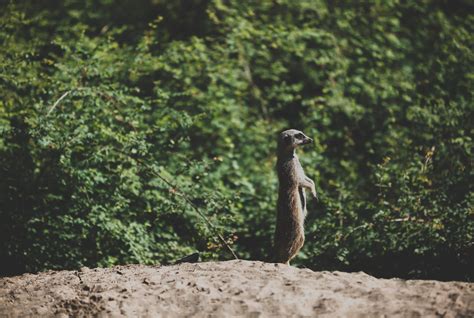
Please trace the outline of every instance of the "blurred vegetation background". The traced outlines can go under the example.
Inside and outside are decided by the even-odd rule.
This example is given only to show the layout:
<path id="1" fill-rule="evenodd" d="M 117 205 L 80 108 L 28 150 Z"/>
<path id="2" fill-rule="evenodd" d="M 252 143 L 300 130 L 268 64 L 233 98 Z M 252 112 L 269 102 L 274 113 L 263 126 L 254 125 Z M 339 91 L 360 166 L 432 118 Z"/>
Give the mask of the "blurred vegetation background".
<path id="1" fill-rule="evenodd" d="M 241 258 L 267 260 L 270 253 L 276 213 L 277 178 L 274 170 L 277 132 L 295 127 L 315 139 L 315 146 L 300 150 L 300 158 L 307 174 L 316 181 L 320 202 L 310 201 L 306 229 L 306 244 L 293 264 L 317 270 L 365 271 L 375 276 L 474 280 L 473 142 L 474 44 L 474 5 L 472 1 L 383 1 L 275 0 L 271 1 L 205 0 L 65 0 L 33 1 L 1 1 L 0 27 L 0 274 L 7 275 L 40 270 L 103 266 L 126 263 L 165 264 L 198 250 L 204 260 L 232 258 L 203 220 L 179 194 L 183 193 L 206 215 Z M 169 179 L 174 186 L 167 185 L 159 176 Z"/>

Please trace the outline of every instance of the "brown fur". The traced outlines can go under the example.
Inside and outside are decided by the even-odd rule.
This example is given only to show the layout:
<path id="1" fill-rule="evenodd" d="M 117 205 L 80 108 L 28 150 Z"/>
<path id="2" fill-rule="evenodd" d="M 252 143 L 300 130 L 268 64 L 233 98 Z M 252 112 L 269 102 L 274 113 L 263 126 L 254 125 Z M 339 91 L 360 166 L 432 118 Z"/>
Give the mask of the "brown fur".
<path id="1" fill-rule="evenodd" d="M 303 169 L 295 152 L 297 146 L 306 144 L 312 142 L 312 140 L 299 131 L 291 129 L 283 132 L 279 135 L 277 169 L 279 181 L 279 190 L 277 208 L 277 221 L 274 239 L 274 245 L 275 249 L 274 260 L 276 262 L 289 264 L 290 260 L 295 257 L 304 244 L 304 219 L 306 215 L 306 200 L 304 188 L 309 188 L 315 198 L 316 194 L 313 181 L 305 176 Z"/>

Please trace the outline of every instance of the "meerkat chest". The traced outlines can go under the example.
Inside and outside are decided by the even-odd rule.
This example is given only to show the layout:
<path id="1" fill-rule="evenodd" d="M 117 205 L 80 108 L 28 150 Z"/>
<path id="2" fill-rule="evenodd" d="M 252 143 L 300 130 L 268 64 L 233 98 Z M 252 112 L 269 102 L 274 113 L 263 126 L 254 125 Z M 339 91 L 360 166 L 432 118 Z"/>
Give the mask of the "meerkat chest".
<path id="1" fill-rule="evenodd" d="M 303 169 L 297 156 L 295 156 L 294 161 L 294 168 L 295 172 L 294 173 L 298 181 L 298 183 L 302 181 L 300 180 L 304 180 L 305 174 Z"/>
<path id="2" fill-rule="evenodd" d="M 279 177 L 281 184 L 286 184 L 290 186 L 298 186 L 304 179 L 305 174 L 297 156 L 295 155 L 294 157 L 281 163 L 279 169 Z"/>

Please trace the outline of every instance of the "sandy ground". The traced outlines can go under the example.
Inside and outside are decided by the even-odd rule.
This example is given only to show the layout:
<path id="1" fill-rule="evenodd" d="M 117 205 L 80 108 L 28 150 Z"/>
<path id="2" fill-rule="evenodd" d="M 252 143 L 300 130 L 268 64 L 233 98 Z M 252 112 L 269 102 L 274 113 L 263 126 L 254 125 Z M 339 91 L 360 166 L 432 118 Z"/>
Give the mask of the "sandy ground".
<path id="1" fill-rule="evenodd" d="M 186 317 L 221 317 L 226 316 L 271 317 L 305 316 L 336 317 L 474 317 L 474 283 L 388 279 L 377 279 L 364 273 L 319 272 L 282 265 L 252 261 L 227 261 L 157 267 L 133 265 L 94 269 L 84 268 L 78 271 L 50 271 L 37 274 L 29 274 L 13 277 L 0 278 L 0 317 L 49 316 L 69 316 Z"/>

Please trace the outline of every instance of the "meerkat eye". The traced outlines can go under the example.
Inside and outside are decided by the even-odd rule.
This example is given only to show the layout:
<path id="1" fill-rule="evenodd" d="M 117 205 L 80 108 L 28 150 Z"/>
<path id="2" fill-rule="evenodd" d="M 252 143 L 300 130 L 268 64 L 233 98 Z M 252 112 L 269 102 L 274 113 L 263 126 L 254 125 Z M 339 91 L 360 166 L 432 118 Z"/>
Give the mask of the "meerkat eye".
<path id="1" fill-rule="evenodd" d="M 304 137 L 305 136 L 301 133 L 298 133 L 296 136 L 297 139 L 303 139 Z"/>

